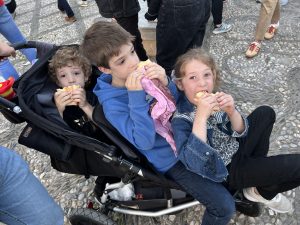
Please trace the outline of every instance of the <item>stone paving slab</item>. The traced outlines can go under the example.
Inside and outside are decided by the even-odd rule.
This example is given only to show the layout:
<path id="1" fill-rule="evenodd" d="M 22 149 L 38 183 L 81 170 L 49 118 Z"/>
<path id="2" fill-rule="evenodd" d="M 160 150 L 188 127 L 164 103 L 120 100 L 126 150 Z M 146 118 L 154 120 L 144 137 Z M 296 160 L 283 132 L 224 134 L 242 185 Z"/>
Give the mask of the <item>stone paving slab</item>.
<path id="1" fill-rule="evenodd" d="M 222 78 L 223 82 L 222 89 L 233 94 L 239 107 L 243 112 L 248 113 L 258 106 L 264 104 L 273 106 L 277 114 L 277 119 L 271 139 L 270 154 L 289 153 L 300 153 L 300 116 L 299 112 L 300 62 L 300 16 L 299 12 L 300 4 L 299 0 L 291 0 L 281 11 L 280 30 L 272 41 L 264 41 L 261 53 L 253 59 L 246 59 L 244 55 L 248 44 L 252 41 L 260 5 L 253 0 L 227 0 L 224 7 L 224 20 L 235 25 L 229 33 L 218 35 L 212 35 L 211 19 L 206 37 L 205 46 L 215 57 L 222 71 Z M 79 43 L 85 30 L 100 16 L 95 1 L 88 0 L 89 7 L 79 7 L 75 0 L 69 0 L 78 20 L 73 24 L 69 24 L 64 21 L 63 16 L 57 9 L 55 0 L 18 0 L 16 22 L 28 40 L 35 40 L 58 44 L 64 44 Z M 42 181 L 56 201 L 60 203 L 63 208 L 72 206 L 83 207 L 86 199 L 92 192 L 93 178 L 86 181 L 80 177 L 63 174 L 49 168 L 49 157 L 18 145 L 16 133 L 20 132 L 22 125 L 11 125 L 1 116 L 0 135 L 2 135 L 1 144 L 15 149 L 20 152 L 29 163 L 35 173 Z M 289 214 L 277 214 L 265 208 L 262 215 L 256 219 L 237 213 L 230 224 L 262 224 L 277 225 L 286 224 L 293 225 L 300 224 L 300 194 L 298 189 L 285 193 L 293 202 L 295 210 Z M 198 219 L 203 213 L 203 207 L 199 206 L 174 216 L 166 216 L 154 219 L 137 217 L 124 216 L 120 223 L 151 225 L 165 224 L 185 224 L 194 225 L 199 224 Z M 25 58 L 19 54 L 13 62 L 18 70 L 22 75 L 30 66 L 24 64 Z M 140 26 L 151 29 L 155 28 L 155 23 L 149 23 L 143 19 L 146 3 L 140 0 L 142 7 L 140 14 Z M 83 186 L 88 196 L 83 198 L 81 192 Z M 50 183 L 44 178 L 49 176 Z"/>

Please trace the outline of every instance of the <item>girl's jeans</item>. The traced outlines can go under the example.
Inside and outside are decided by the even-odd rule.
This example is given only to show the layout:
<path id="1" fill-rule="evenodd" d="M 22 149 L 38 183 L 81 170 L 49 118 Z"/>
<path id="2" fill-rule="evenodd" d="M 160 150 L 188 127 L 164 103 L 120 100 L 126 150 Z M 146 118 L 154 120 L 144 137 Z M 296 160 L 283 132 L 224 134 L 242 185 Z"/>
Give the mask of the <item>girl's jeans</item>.
<path id="1" fill-rule="evenodd" d="M 233 215 L 235 211 L 235 205 L 234 200 L 232 196 L 229 192 L 221 183 L 217 183 L 209 180 L 198 175 L 186 169 L 184 165 L 179 161 L 165 174 L 165 175 L 173 180 L 181 186 L 186 192 L 192 196 L 206 207 L 206 210 L 203 216 L 201 225 L 224 225 L 228 224 Z"/>
<path id="2" fill-rule="evenodd" d="M 7 6 L 1 6 L 0 9 L 0 33 L 11 43 L 25 42 L 26 40 L 15 23 L 11 15 L 8 11 L 6 7 Z M 36 59 L 37 55 L 36 54 L 36 49 L 32 48 L 28 49 L 24 49 L 20 50 L 26 57 L 29 62 L 31 62 Z"/>
<path id="3" fill-rule="evenodd" d="M 0 146 L 0 221 L 6 224 L 21 225 L 63 225 L 64 221 L 63 211 L 54 201 L 49 195 L 47 191 L 39 181 L 30 171 L 27 164 L 25 162 L 20 156 L 13 151 Z"/>

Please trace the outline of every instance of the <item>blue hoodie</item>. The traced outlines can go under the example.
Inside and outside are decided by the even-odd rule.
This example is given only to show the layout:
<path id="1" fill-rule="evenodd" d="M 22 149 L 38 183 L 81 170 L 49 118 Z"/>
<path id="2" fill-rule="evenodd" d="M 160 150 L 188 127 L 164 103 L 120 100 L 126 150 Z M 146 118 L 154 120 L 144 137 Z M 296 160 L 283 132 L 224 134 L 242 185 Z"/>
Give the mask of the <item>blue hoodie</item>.
<path id="1" fill-rule="evenodd" d="M 155 132 L 154 122 L 149 113 L 149 107 L 150 105 L 148 97 L 144 90 L 138 91 L 129 91 L 124 87 L 115 87 L 111 85 L 112 76 L 108 74 L 103 74 L 97 79 L 97 83 L 94 89 L 94 92 L 103 108 L 106 119 L 131 143 L 139 150 L 158 171 L 164 173 L 170 169 L 178 160 L 175 156 L 168 142 L 161 136 Z M 173 82 L 169 82 L 168 87 L 174 96 L 177 94 L 176 86 Z"/>

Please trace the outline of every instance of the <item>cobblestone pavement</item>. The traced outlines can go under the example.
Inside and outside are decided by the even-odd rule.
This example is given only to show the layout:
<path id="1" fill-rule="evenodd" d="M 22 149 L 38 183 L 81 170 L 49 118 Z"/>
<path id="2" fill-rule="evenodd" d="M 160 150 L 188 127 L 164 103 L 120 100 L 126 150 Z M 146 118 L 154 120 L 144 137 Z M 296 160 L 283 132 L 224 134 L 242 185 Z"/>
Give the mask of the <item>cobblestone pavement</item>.
<path id="1" fill-rule="evenodd" d="M 300 4 L 299 0 L 291 0 L 282 10 L 279 32 L 272 41 L 263 41 L 261 53 L 253 59 L 246 59 L 244 53 L 253 36 L 260 6 L 253 0 L 227 0 L 224 9 L 224 20 L 234 25 L 233 29 L 229 33 L 218 35 L 211 34 L 212 27 L 208 27 L 205 46 L 216 58 L 221 68 L 223 82 L 222 89 L 233 94 L 239 107 L 243 112 L 248 113 L 258 106 L 265 104 L 274 107 L 277 114 L 277 119 L 271 139 L 270 154 L 289 153 L 299 153 L 300 139 L 299 89 L 300 85 L 300 16 L 299 12 Z M 16 22 L 28 40 L 35 40 L 58 44 L 79 43 L 85 30 L 92 24 L 95 19 L 100 17 L 95 2 L 88 0 L 89 7 L 79 7 L 75 0 L 69 0 L 77 18 L 77 22 L 70 24 L 65 22 L 63 16 L 59 11 L 54 0 L 18 0 Z M 18 144 L 17 139 L 23 124 L 17 125 L 11 124 L 0 115 L 1 124 L 0 128 L 1 144 L 14 149 L 19 152 L 30 165 L 31 169 L 47 188 L 50 193 L 63 208 L 72 207 L 83 207 L 92 196 L 94 177 L 87 180 L 81 176 L 60 173 L 50 167 L 49 157 Z M 294 212 L 289 214 L 277 214 L 265 208 L 262 215 L 256 218 L 246 217 L 238 212 L 229 224 L 270 224 L 279 225 L 284 224 L 295 225 L 300 223 L 300 197 L 299 188 L 285 193 L 294 203 Z M 119 217 L 115 215 L 120 224 L 164 224 L 184 224 L 195 225 L 199 224 L 198 219 L 203 213 L 203 207 L 199 206 L 189 210 L 185 210 L 176 216 L 165 216 L 155 219 L 129 216 Z M 23 56 L 19 55 L 13 62 L 21 74 L 29 68 Z M 143 7 L 141 16 L 145 10 L 145 2 L 140 1 Z"/>

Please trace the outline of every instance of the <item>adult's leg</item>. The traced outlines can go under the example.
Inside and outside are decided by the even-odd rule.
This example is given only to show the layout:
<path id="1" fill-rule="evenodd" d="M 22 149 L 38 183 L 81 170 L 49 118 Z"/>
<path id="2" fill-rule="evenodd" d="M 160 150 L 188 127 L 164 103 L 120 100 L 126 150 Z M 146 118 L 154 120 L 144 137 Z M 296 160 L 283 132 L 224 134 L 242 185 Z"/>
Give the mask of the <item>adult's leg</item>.
<path id="1" fill-rule="evenodd" d="M 279 0 L 264 0 L 261 4 L 260 14 L 258 20 L 256 27 L 255 38 L 255 40 L 260 41 L 262 41 L 266 32 L 267 28 L 270 24 L 271 22 L 271 18 L 273 17 L 275 9 L 279 3 L 278 4 Z M 277 11 L 276 10 L 278 16 L 279 15 Z"/>
<path id="2" fill-rule="evenodd" d="M 185 191 L 191 195 L 206 207 L 206 210 L 203 217 L 201 225 L 207 225 L 214 224 L 223 225 L 228 224 L 233 215 L 235 211 L 235 205 L 233 197 L 223 185 L 204 178 L 201 176 L 187 170 L 179 160 L 168 172 L 167 170 L 166 176 L 170 178 L 179 184 Z"/>
<path id="3" fill-rule="evenodd" d="M 223 5 L 223 0 L 212 0 L 211 12 L 213 17 L 213 21 L 214 25 L 217 25 L 222 24 Z"/>
<path id="4" fill-rule="evenodd" d="M 34 175 L 30 171 L 27 164 L 25 162 L 21 157 L 11 150 L 1 147 L 0 148 L 0 220 L 7 224 L 22 225 L 26 224 L 35 225 L 61 225 L 64 223 L 62 210 L 49 195 L 47 191 Z"/>
<path id="5" fill-rule="evenodd" d="M 15 0 L 11 0 L 10 3 L 6 4 L 6 6 L 9 12 L 12 14 L 15 12 L 17 5 Z"/>
<path id="6" fill-rule="evenodd" d="M 156 60 L 158 64 L 162 66 L 166 71 L 167 75 L 170 75 L 175 63 L 177 57 L 185 53 L 189 48 L 196 47 L 201 47 L 204 35 L 205 29 L 203 29 L 206 25 L 210 12 L 210 2 L 205 0 L 194 0 L 194 2 L 182 0 L 176 0 L 172 1 L 163 1 L 163 2 L 159 11 L 156 36 L 157 52 Z"/>
<path id="7" fill-rule="evenodd" d="M 279 22 L 280 18 L 280 1 L 277 1 L 276 7 L 273 14 L 271 21 L 272 24 L 277 24 Z"/>
<path id="8" fill-rule="evenodd" d="M 59 0 L 57 1 L 58 5 L 58 9 L 61 11 L 65 11 L 68 17 L 73 17 L 74 15 L 74 13 L 67 0 Z"/>
<path id="9" fill-rule="evenodd" d="M 5 6 L 1 6 L 0 9 L 0 32 L 8 41 L 12 43 L 25 42 L 26 40 L 15 23 L 12 17 Z M 20 50 L 26 57 L 28 61 L 32 62 L 36 57 L 36 49 L 32 48 L 28 49 L 24 49 Z"/>
<path id="10" fill-rule="evenodd" d="M 137 54 L 140 60 L 144 61 L 148 59 L 148 57 L 144 48 L 142 42 L 141 34 L 138 28 L 138 14 L 128 17 L 124 17 L 116 18 L 117 22 L 126 30 L 135 37 L 134 46 Z"/>

